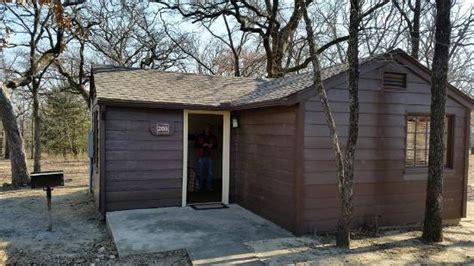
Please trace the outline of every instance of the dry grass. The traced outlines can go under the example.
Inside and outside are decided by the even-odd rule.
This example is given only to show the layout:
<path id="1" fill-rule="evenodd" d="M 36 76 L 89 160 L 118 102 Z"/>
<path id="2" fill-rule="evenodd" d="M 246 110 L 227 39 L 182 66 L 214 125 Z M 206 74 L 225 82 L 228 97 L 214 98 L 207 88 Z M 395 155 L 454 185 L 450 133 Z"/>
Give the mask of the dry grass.
<path id="1" fill-rule="evenodd" d="M 72 160 L 65 160 L 59 157 L 52 157 L 48 156 L 45 160 L 42 161 L 42 171 L 55 170 L 63 170 L 65 174 L 65 185 L 69 187 L 86 187 L 88 184 L 88 163 L 87 159 L 82 158 L 78 160 L 70 159 Z M 11 183 L 10 160 L 0 160 L 0 185 L 4 183 Z M 31 172 L 33 168 L 33 161 L 28 159 L 28 168 Z"/>

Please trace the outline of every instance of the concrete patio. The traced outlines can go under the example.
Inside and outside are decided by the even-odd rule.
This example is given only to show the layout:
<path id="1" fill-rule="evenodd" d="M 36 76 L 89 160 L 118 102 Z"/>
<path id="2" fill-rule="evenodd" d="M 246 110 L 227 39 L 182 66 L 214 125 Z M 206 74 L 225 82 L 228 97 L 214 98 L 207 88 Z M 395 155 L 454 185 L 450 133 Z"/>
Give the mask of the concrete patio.
<path id="1" fill-rule="evenodd" d="M 135 254 L 167 251 L 181 249 L 186 249 L 193 263 L 198 264 L 245 263 L 257 264 L 260 262 L 248 244 L 253 241 L 265 240 L 292 237 L 291 233 L 237 205 L 229 205 L 229 208 L 206 210 L 195 210 L 189 207 L 185 208 L 175 207 L 171 208 L 143 209 L 111 212 L 107 213 L 107 223 L 120 256 Z"/>

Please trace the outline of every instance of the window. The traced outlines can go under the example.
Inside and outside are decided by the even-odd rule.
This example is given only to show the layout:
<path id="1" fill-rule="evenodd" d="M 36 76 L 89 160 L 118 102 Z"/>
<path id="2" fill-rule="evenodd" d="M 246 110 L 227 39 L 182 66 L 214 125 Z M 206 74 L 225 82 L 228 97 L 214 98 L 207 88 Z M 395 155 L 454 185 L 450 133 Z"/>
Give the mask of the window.
<path id="1" fill-rule="evenodd" d="M 410 167 L 428 167 L 429 149 L 430 123 L 430 116 L 424 115 L 408 115 L 407 120 L 406 149 L 405 166 Z M 452 118 L 448 115 L 445 119 L 444 146 L 445 144 L 444 156 L 446 167 L 451 167 L 452 157 L 452 153 L 451 149 L 452 143 Z"/>
<path id="2" fill-rule="evenodd" d="M 407 78 L 405 73 L 389 72 L 384 72 L 383 75 L 383 84 L 384 88 L 393 89 L 402 89 L 406 88 L 407 82 Z"/>

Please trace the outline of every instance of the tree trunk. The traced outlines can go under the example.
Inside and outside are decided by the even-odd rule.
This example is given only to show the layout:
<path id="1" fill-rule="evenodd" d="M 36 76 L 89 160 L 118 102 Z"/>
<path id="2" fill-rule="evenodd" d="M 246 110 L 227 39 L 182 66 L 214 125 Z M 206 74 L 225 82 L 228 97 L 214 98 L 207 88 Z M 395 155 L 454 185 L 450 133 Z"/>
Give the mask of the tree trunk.
<path id="1" fill-rule="evenodd" d="M 412 28 L 410 32 L 411 50 L 411 56 L 417 59 L 419 59 L 420 34 L 420 28 L 421 6 L 421 0 L 415 0 L 415 5 L 413 11 L 413 21 Z"/>
<path id="2" fill-rule="evenodd" d="M 31 137 L 30 142 L 31 140 L 30 146 L 29 144 L 30 154 L 29 159 L 33 160 L 34 158 L 34 142 L 35 144 L 34 137 L 34 122 L 35 122 L 32 116 L 31 123 Z"/>
<path id="3" fill-rule="evenodd" d="M 6 130 L 4 130 L 5 144 L 4 160 L 5 159 L 10 159 L 10 152 L 7 136 Z"/>
<path id="4" fill-rule="evenodd" d="M 41 170 L 41 129 L 40 125 L 39 106 L 39 82 L 34 79 L 33 80 L 32 84 L 33 104 L 33 109 L 34 131 L 34 172 L 40 172 Z"/>
<path id="5" fill-rule="evenodd" d="M 5 139 L 5 143 L 4 141 L 5 145 L 5 152 L 3 154 L 3 159 L 7 160 L 10 159 L 10 145 L 8 145 L 7 133 L 4 129 L 3 134 L 4 132 L 3 136 Z"/>
<path id="6" fill-rule="evenodd" d="M 12 152 L 10 153 L 12 176 L 12 184 L 17 187 L 29 183 L 29 177 L 27 167 L 26 158 L 24 150 L 23 143 L 19 130 L 18 125 L 14 111 L 13 106 L 8 95 L 4 83 L 0 89 L 0 111 L 2 114 L 2 121 L 9 147 Z"/>
<path id="7" fill-rule="evenodd" d="M 346 248 L 350 248 L 350 233 L 352 214 L 352 210 L 354 163 L 355 153 L 358 136 L 359 104 L 358 95 L 359 68 L 358 55 L 358 34 L 360 10 L 360 5 L 359 0 L 351 0 L 349 34 L 347 56 L 349 67 L 348 73 L 349 95 L 349 109 L 350 113 L 348 138 L 345 152 L 344 165 L 344 173 L 343 178 L 339 180 L 340 193 L 341 197 L 341 215 L 339 219 L 337 231 L 337 239 L 336 243 L 337 247 Z"/>
<path id="8" fill-rule="evenodd" d="M 303 4 L 303 15 L 306 26 L 307 37 L 313 69 L 313 85 L 318 92 L 325 116 L 326 120 L 329 130 L 332 146 L 335 156 L 338 175 L 340 182 L 345 179 L 345 174 L 343 156 L 339 143 L 336 125 L 329 103 L 328 97 L 322 81 L 321 74 L 320 65 L 315 43 L 314 42 L 314 33 L 312 28 L 312 24 L 308 14 L 305 6 Z M 339 227 L 338 225 L 338 244 L 339 242 Z M 350 212 L 349 214 L 349 223 L 350 221 Z M 348 231 L 347 235 L 350 233 Z"/>
<path id="9" fill-rule="evenodd" d="M 450 33 L 451 29 L 450 20 L 450 9 L 451 5 L 450 0 L 436 0 L 436 17 L 435 48 L 432 66 L 431 89 L 431 120 L 430 127 L 428 175 L 426 205 L 422 239 L 428 242 L 440 242 L 443 240 L 442 227 L 443 182 L 444 170 L 444 140 L 446 93 L 448 64 L 449 58 Z"/>

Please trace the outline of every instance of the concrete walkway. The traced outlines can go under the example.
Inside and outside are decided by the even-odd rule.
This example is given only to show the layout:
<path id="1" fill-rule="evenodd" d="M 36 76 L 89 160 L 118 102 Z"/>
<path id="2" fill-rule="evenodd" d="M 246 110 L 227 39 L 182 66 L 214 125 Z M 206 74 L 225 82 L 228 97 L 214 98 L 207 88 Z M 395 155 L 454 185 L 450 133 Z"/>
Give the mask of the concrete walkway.
<path id="1" fill-rule="evenodd" d="M 107 222 L 120 256 L 135 254 L 167 251 L 179 249 L 187 249 L 193 264 L 259 263 L 258 259 L 246 243 L 253 241 L 292 237 L 292 234 L 276 225 L 236 205 L 230 205 L 229 208 L 208 210 L 195 210 L 189 207 L 185 208 L 180 207 L 132 210 L 112 212 L 107 213 Z"/>

